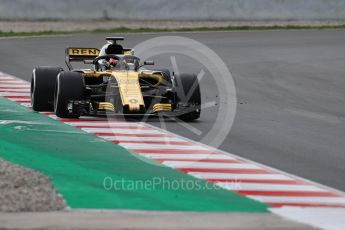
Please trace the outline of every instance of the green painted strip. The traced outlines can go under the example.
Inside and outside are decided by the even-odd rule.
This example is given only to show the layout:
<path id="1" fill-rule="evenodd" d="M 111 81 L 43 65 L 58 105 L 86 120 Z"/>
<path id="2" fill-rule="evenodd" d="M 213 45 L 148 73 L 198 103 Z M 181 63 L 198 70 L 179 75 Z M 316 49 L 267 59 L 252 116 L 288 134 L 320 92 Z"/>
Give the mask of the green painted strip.
<path id="1" fill-rule="evenodd" d="M 152 162 L 130 152 L 123 148 L 55 120 L 31 111 L 4 98 L 0 98 L 0 157 L 12 162 L 40 171 L 51 178 L 54 186 L 64 197 L 70 207 L 75 208 L 122 209 L 205 211 L 229 211 L 252 212 L 267 212 L 267 205 L 222 189 L 214 187 L 210 184 L 175 170 Z M 105 189 L 103 184 L 104 178 L 108 178 L 106 182 L 107 189 L 111 181 L 117 181 L 116 187 L 109 190 Z M 154 186 L 148 183 L 146 189 L 142 183 L 158 182 L 158 180 L 165 181 Z M 139 187 L 133 189 L 133 183 L 137 183 Z M 174 187 L 169 189 L 169 183 Z M 191 183 L 195 188 L 185 189 L 191 187 Z M 120 185 L 124 181 L 124 186 Z M 209 189 L 200 189 L 200 187 Z"/>

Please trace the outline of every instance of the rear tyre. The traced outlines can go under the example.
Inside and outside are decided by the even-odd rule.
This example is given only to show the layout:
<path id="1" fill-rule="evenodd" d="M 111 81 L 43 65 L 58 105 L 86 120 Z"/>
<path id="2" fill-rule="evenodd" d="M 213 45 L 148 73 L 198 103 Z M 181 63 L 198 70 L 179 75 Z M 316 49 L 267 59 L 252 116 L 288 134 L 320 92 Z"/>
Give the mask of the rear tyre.
<path id="1" fill-rule="evenodd" d="M 84 80 L 80 73 L 74 72 L 61 72 L 57 78 L 55 90 L 54 105 L 54 111 L 57 116 L 61 118 L 79 118 L 81 114 L 74 113 L 68 109 L 68 103 L 71 101 L 78 101 L 83 100 L 84 96 L 85 89 L 85 85 Z"/>
<path id="2" fill-rule="evenodd" d="M 201 109 L 201 96 L 199 82 L 197 76 L 194 74 L 183 74 L 177 75 L 174 79 L 176 87 L 177 101 L 180 105 L 184 107 L 185 111 L 183 114 L 178 116 L 179 119 L 186 121 L 192 121 L 197 119 L 200 117 Z"/>
<path id="3" fill-rule="evenodd" d="M 60 67 L 36 67 L 33 71 L 32 75 L 31 84 L 31 101 L 32 109 L 39 112 L 42 111 L 54 111 L 54 93 L 57 75 L 64 70 Z"/>

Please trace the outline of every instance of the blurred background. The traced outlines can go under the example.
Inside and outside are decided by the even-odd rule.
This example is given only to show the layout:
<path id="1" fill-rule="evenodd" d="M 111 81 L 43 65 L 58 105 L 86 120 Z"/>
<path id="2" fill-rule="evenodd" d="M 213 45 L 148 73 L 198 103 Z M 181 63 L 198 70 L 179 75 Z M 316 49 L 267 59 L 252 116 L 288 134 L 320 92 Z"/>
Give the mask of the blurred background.
<path id="1" fill-rule="evenodd" d="M 57 1 L 51 0 L 0 0 L 0 32 L 57 31 L 90 30 L 98 29 L 121 28 L 184 28 L 207 27 L 252 26 L 285 26 L 289 25 L 308 26 L 336 26 L 344 23 L 345 17 L 345 1 L 341 0 L 219 0 L 149 0 L 145 1 L 127 0 L 61 0 Z"/>

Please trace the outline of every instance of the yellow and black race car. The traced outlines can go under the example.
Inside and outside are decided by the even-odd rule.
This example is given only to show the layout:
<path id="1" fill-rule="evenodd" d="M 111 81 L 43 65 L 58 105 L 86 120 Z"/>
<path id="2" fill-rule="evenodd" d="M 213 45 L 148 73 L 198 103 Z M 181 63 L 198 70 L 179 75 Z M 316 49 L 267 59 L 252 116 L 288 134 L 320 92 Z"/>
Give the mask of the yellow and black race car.
<path id="1" fill-rule="evenodd" d="M 60 67 L 50 67 L 38 66 L 33 71 L 31 83 L 31 103 L 34 111 L 54 111 L 57 116 L 63 118 L 78 118 L 84 115 L 114 115 L 119 114 L 128 117 L 138 117 L 149 115 L 175 116 L 183 120 L 194 120 L 200 118 L 201 106 L 200 87 L 196 75 L 190 74 L 171 75 L 169 70 L 165 69 L 149 70 L 144 68 L 145 65 L 154 65 L 153 61 L 147 61 L 141 62 L 139 58 L 135 56 L 132 49 L 123 48 L 117 41 L 125 39 L 122 37 L 106 37 L 107 43 L 101 50 L 94 48 L 66 48 L 66 63 L 69 70 L 67 71 Z M 73 69 L 71 63 L 77 61 L 92 65 L 90 69 Z"/>

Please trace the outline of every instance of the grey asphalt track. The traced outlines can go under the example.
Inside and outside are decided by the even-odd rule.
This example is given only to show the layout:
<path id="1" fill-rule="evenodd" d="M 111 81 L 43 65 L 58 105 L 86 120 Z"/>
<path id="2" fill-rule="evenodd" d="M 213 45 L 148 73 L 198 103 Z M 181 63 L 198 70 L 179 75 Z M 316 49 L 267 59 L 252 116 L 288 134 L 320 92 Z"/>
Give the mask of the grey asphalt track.
<path id="1" fill-rule="evenodd" d="M 232 130 L 220 148 L 232 153 L 341 190 L 345 190 L 345 31 L 327 30 L 313 31 L 271 31 L 186 33 L 168 34 L 189 37 L 205 44 L 217 53 L 223 60 L 231 71 L 234 79 L 238 97 L 237 113 Z M 83 46 L 100 47 L 104 42 L 104 34 L 83 34 L 70 36 L 0 39 L 0 70 L 30 81 L 32 68 L 36 65 L 64 65 L 64 49 L 68 46 Z M 214 124 L 216 107 L 204 110 L 200 121 L 189 124 L 205 133 Z M 204 77 L 202 81 L 203 101 L 215 100 L 217 93 L 212 78 Z M 201 138 L 175 122 L 166 122 L 166 126 L 168 130 L 196 140 Z M 167 34 L 128 34 L 125 42 L 126 46 L 134 46 L 143 40 Z M 177 58 L 177 63 L 182 70 L 198 70 L 198 65 L 183 57 Z M 171 67 L 170 59 L 163 59 L 156 60 L 160 66 Z M 160 126 L 159 121 L 149 121 L 155 125 Z"/>

